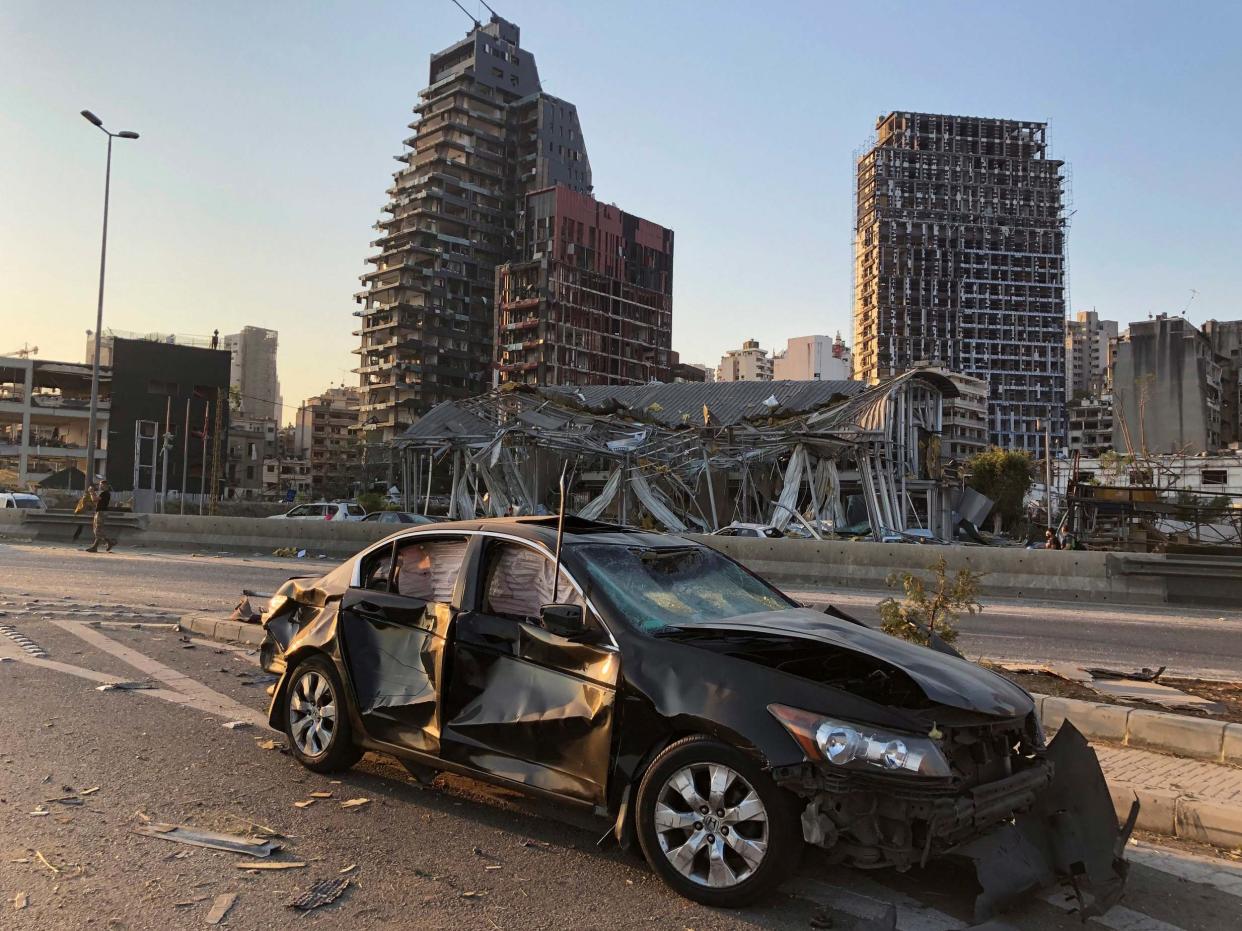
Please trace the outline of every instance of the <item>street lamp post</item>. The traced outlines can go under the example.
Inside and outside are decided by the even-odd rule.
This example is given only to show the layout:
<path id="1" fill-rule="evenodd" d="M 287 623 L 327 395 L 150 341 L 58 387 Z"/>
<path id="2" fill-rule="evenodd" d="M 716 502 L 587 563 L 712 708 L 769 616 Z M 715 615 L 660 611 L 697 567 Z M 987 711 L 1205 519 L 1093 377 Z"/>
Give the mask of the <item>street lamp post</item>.
<path id="1" fill-rule="evenodd" d="M 104 291 L 110 186 L 110 172 L 113 138 L 139 139 L 138 133 L 130 131 L 112 132 L 104 127 L 101 119 L 88 110 L 82 110 L 81 115 L 108 136 L 105 182 L 105 193 L 97 313 L 94 346 L 88 428 L 86 474 L 88 483 L 93 479 L 95 467 L 96 439 L 98 408 Z"/>

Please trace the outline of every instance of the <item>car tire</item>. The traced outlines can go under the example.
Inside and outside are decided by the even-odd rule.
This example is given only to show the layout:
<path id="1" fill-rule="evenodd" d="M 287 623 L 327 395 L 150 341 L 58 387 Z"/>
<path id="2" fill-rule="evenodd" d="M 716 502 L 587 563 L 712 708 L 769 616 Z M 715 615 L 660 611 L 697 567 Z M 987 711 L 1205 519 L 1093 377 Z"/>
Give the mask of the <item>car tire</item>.
<path id="1" fill-rule="evenodd" d="M 337 772 L 353 766 L 362 757 L 362 752 L 354 743 L 347 696 L 333 663 L 326 656 L 315 654 L 301 661 L 290 674 L 285 694 L 283 714 L 284 726 L 291 752 L 303 766 L 317 773 Z"/>
<path id="2" fill-rule="evenodd" d="M 751 757 L 735 747 L 701 735 L 679 739 L 660 753 L 645 773 L 638 789 L 635 823 L 639 843 L 649 864 L 670 887 L 685 897 L 712 907 L 737 907 L 751 903 L 770 892 L 795 869 L 802 847 L 800 822 L 792 800 Z"/>

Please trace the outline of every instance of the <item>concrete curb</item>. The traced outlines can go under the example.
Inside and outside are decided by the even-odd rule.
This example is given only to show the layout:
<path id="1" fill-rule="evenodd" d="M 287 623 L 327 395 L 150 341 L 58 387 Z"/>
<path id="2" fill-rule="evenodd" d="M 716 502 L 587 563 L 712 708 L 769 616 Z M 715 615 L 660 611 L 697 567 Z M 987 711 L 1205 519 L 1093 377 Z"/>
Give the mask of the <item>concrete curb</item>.
<path id="1" fill-rule="evenodd" d="M 178 630 L 194 633 L 207 638 L 227 642 L 243 643 L 248 645 L 259 646 L 265 637 L 264 631 L 261 625 L 216 618 L 208 615 L 185 615 L 178 620 Z"/>
<path id="2" fill-rule="evenodd" d="M 1131 747 L 1154 750 L 1181 757 L 1242 766 L 1242 725 L 1160 711 L 1034 694 L 1044 729 L 1055 730 L 1068 718 L 1087 738 L 1107 741 Z"/>

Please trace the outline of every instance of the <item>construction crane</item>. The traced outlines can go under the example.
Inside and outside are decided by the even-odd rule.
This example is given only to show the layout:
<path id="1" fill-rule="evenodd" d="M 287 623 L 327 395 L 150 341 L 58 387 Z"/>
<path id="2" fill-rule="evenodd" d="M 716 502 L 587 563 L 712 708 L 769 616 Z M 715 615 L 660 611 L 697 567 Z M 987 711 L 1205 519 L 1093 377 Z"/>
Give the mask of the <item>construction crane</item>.
<path id="1" fill-rule="evenodd" d="M 34 355 L 37 355 L 40 347 L 36 346 L 32 347 L 28 344 L 24 344 L 23 348 L 4 354 L 12 357 L 29 358 Z"/>

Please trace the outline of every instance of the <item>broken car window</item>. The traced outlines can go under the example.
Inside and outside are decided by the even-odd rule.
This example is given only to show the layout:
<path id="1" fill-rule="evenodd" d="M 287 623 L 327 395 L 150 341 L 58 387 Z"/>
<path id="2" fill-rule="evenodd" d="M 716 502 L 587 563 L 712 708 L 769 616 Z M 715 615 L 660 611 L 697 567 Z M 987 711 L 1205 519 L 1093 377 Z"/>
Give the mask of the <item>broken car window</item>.
<path id="1" fill-rule="evenodd" d="M 751 613 L 788 609 L 796 606 L 792 601 L 711 549 L 704 547 L 651 548 L 600 544 L 589 544 L 573 548 L 592 583 L 592 597 L 597 592 L 626 620 L 645 631 L 656 632 L 664 628 L 706 623 Z"/>
<path id="2" fill-rule="evenodd" d="M 451 603 L 459 572 L 466 553 L 467 541 L 460 539 L 430 540 L 406 543 L 398 549 L 394 566 L 393 587 L 398 594 L 424 601 L 446 603 Z"/>
<path id="3" fill-rule="evenodd" d="M 484 601 L 484 613 L 538 624 L 542 605 L 553 603 L 553 562 L 544 555 L 530 548 L 513 544 L 497 544 L 488 549 L 489 554 Z M 563 604 L 585 605 L 562 569 L 556 601 Z"/>
<path id="4" fill-rule="evenodd" d="M 388 580 L 393 551 L 392 546 L 388 545 L 379 548 L 366 556 L 362 561 L 360 568 L 360 581 L 363 588 L 376 591 L 388 591 Z"/>

